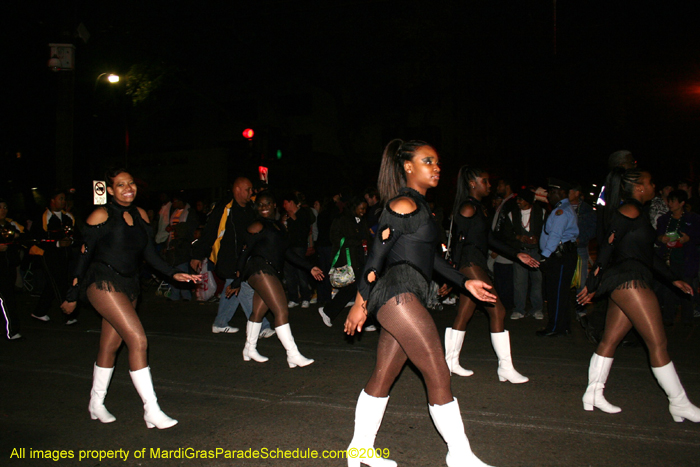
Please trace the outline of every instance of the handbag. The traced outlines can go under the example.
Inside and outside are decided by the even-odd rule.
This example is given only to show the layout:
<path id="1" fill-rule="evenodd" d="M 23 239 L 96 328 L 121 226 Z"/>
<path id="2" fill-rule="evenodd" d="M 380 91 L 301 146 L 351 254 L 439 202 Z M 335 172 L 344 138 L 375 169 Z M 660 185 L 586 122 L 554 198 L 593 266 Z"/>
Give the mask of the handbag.
<path id="1" fill-rule="evenodd" d="M 336 268 L 335 265 L 343 248 L 345 239 L 344 236 L 341 240 L 339 250 L 335 256 L 329 272 L 329 278 L 331 285 L 335 288 L 342 288 L 355 282 L 355 275 L 351 263 L 350 254 L 348 248 L 345 248 L 346 252 L 347 264 Z"/>

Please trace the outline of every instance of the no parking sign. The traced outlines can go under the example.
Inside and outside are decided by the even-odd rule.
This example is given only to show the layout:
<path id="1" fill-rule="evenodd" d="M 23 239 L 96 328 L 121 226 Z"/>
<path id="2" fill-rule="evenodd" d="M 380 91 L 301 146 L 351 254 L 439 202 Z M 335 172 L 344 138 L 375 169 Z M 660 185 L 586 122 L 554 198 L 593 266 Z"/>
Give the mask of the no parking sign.
<path id="1" fill-rule="evenodd" d="M 94 205 L 103 205 L 107 203 L 106 188 L 106 183 L 103 181 L 97 180 L 99 181 L 93 181 L 93 193 Z"/>

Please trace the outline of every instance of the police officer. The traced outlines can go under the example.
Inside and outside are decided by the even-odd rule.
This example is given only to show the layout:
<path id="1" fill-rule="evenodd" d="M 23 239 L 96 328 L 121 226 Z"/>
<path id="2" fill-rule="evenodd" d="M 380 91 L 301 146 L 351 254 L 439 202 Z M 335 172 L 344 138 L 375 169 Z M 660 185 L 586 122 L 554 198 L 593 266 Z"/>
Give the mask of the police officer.
<path id="1" fill-rule="evenodd" d="M 553 209 L 546 221 L 539 242 L 542 256 L 540 267 L 544 276 L 544 294 L 547 301 L 548 317 L 548 322 L 545 328 L 536 332 L 538 336 L 554 337 L 560 335 L 566 335 L 570 334 L 569 295 L 571 284 L 577 261 L 577 246 L 576 242 L 579 232 L 576 215 L 568 199 L 569 184 L 559 179 L 549 178 L 548 200 Z"/>

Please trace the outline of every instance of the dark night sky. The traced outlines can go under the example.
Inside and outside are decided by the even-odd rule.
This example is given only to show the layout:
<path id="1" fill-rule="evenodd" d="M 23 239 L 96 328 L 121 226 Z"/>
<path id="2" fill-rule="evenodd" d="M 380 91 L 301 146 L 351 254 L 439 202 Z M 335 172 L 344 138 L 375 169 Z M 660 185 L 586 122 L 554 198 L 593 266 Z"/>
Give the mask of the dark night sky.
<path id="1" fill-rule="evenodd" d="M 91 108 L 83 103 L 94 98 L 94 77 L 106 70 L 126 71 L 135 64 L 167 70 L 171 78 L 160 93 L 161 102 L 178 99 L 217 103 L 226 94 L 260 94 L 304 81 L 333 95 L 343 128 L 338 131 L 345 153 L 340 168 L 360 165 L 371 171 L 380 154 L 359 154 L 362 124 L 378 125 L 385 137 L 413 138 L 403 117 L 409 110 L 430 113 L 449 104 L 454 118 L 442 128 L 442 140 L 436 142 L 451 169 L 464 162 L 498 169 L 504 173 L 534 184 L 549 175 L 595 181 L 604 175 L 607 155 L 620 148 L 631 149 L 642 164 L 663 177 L 697 176 L 697 126 L 700 115 L 700 34 L 690 2 L 626 1 L 557 1 L 557 55 L 553 53 L 553 3 L 545 1 L 297 1 L 262 0 L 211 5 L 206 2 L 126 2 L 63 1 L 39 8 L 32 2 L 6 0 L 2 6 L 5 53 L 1 146 L 3 162 L 21 150 L 25 167 L 50 166 L 53 155 L 55 112 L 51 72 L 46 67 L 49 42 L 60 42 L 62 26 L 84 23 L 92 37 L 86 44 L 77 39 L 76 100 L 76 151 L 81 152 Z"/>

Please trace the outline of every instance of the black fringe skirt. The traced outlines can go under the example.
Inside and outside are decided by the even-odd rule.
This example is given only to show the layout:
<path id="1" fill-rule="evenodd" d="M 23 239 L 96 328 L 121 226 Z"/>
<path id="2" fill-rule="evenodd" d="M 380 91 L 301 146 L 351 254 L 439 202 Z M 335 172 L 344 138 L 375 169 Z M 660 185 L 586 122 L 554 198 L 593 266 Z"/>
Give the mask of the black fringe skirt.
<path id="1" fill-rule="evenodd" d="M 608 294 L 617 289 L 626 288 L 650 288 L 653 280 L 653 272 L 641 262 L 633 260 L 627 260 L 613 266 L 608 271 L 604 271 L 602 281 L 596 292 L 596 296 L 601 296 Z"/>
<path id="2" fill-rule="evenodd" d="M 128 275 L 120 273 L 105 263 L 97 262 L 90 263 L 90 265 L 84 279 L 81 282 L 81 298 L 87 300 L 86 293 L 89 286 L 95 284 L 96 288 L 103 291 L 124 293 L 132 301 L 138 298 L 140 291 L 140 284 L 138 271 Z"/>
<path id="3" fill-rule="evenodd" d="M 276 270 L 263 256 L 252 256 L 247 261 L 243 269 L 241 277 L 242 277 L 241 281 L 246 281 L 253 275 L 259 273 L 274 276 L 281 280 L 280 274 Z"/>
<path id="4" fill-rule="evenodd" d="M 430 291 L 430 283 L 421 273 L 409 264 L 402 263 L 389 267 L 379 279 L 370 294 L 367 306 L 368 313 L 375 313 L 385 304 L 390 300 L 394 300 L 398 304 L 412 295 L 416 297 L 424 307 L 427 307 Z"/>

